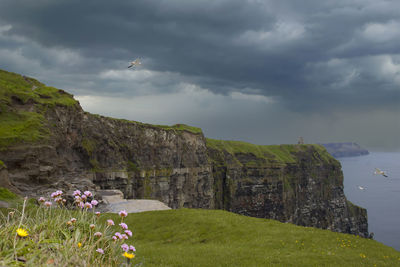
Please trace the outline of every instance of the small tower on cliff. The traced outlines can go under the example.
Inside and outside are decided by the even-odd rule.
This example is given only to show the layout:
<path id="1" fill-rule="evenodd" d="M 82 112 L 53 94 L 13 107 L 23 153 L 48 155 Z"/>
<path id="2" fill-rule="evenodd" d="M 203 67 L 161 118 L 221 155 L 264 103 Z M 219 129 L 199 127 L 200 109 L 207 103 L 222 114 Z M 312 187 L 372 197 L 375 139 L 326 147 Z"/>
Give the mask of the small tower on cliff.
<path id="1" fill-rule="evenodd" d="M 303 137 L 299 137 L 298 142 L 298 144 L 302 144 L 300 145 L 304 144 L 304 140 Z"/>

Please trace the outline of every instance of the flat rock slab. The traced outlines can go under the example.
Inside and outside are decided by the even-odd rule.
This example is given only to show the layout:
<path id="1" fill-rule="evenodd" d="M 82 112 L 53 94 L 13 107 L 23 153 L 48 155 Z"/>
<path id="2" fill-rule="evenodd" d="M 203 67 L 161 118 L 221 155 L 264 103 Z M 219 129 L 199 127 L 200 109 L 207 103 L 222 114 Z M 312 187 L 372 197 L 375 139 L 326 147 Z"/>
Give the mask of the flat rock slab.
<path id="1" fill-rule="evenodd" d="M 134 213 L 147 211 L 162 210 L 167 210 L 172 209 L 163 203 L 157 200 L 137 199 L 129 199 L 127 200 L 121 201 L 119 202 L 109 203 L 106 208 L 109 212 L 113 213 L 117 213 L 122 210 L 126 210 L 129 213 Z"/>
<path id="2" fill-rule="evenodd" d="M 162 210 L 167 210 L 172 209 L 166 205 L 158 200 L 138 199 L 124 199 L 122 191 L 116 190 L 101 190 L 97 192 L 102 196 L 104 206 L 100 209 L 106 212 L 117 213 L 122 210 L 126 210 L 129 213 L 134 213 L 147 211 Z"/>

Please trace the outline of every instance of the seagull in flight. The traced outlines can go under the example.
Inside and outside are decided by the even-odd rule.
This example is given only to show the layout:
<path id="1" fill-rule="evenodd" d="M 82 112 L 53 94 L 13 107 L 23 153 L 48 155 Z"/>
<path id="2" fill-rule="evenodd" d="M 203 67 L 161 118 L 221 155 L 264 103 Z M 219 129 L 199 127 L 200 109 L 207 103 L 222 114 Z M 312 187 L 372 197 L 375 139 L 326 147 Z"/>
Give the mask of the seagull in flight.
<path id="1" fill-rule="evenodd" d="M 383 171 L 377 168 L 375 168 L 375 170 L 374 174 L 377 175 L 379 174 L 385 176 L 383 177 L 388 177 L 385 171 Z"/>
<path id="2" fill-rule="evenodd" d="M 366 189 L 365 187 L 359 186 L 358 187 L 361 191 L 362 189 L 362 191 Z"/>
<path id="3" fill-rule="evenodd" d="M 130 65 L 127 67 L 130 68 L 134 66 L 137 66 L 141 65 L 141 61 L 140 63 L 139 58 L 138 58 L 134 61 L 130 62 Z"/>

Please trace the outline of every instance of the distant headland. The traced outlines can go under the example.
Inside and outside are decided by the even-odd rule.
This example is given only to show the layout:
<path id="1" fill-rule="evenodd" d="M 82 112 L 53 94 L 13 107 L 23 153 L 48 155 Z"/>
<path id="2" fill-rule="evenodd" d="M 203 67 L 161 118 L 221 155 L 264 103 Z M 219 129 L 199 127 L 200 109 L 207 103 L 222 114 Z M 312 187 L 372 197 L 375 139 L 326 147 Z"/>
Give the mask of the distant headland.
<path id="1" fill-rule="evenodd" d="M 358 144 L 353 142 L 345 142 L 343 143 L 328 143 L 322 144 L 331 155 L 336 158 L 343 157 L 349 157 L 367 155 L 369 154 L 369 151 L 363 148 Z"/>

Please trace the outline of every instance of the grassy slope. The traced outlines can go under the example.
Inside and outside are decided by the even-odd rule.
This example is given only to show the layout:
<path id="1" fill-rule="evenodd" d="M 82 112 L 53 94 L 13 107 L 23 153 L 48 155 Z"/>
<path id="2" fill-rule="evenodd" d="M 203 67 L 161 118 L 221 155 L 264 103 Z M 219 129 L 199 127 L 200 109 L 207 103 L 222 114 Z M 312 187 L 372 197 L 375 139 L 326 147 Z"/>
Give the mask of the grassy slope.
<path id="1" fill-rule="evenodd" d="M 18 196 L 7 189 L 2 187 L 0 187 L 0 200 L 2 201 L 11 202 L 15 200 L 18 200 L 19 198 Z"/>
<path id="2" fill-rule="evenodd" d="M 20 75 L 0 70 L 0 147 L 6 147 L 10 145 L 25 142 L 34 142 L 47 137 L 49 134 L 44 124 L 44 118 L 43 114 L 47 108 L 57 105 L 61 105 L 68 106 L 77 104 L 77 101 L 73 99 L 71 95 L 52 87 L 48 87 L 31 78 L 25 78 Z M 22 103 L 32 103 L 33 110 L 20 110 L 12 108 L 13 104 L 13 100 Z"/>
<path id="3" fill-rule="evenodd" d="M 375 241 L 346 234 L 341 234 L 309 227 L 301 227 L 272 220 L 247 217 L 220 210 L 207 210 L 182 209 L 178 210 L 160 211 L 130 214 L 126 220 L 130 229 L 133 229 L 135 244 L 138 251 L 136 262 L 142 262 L 147 266 L 267 266 L 271 265 L 286 266 L 364 266 L 400 266 L 400 252 Z M 107 214 L 104 218 L 112 216 L 117 217 L 116 215 Z"/>

